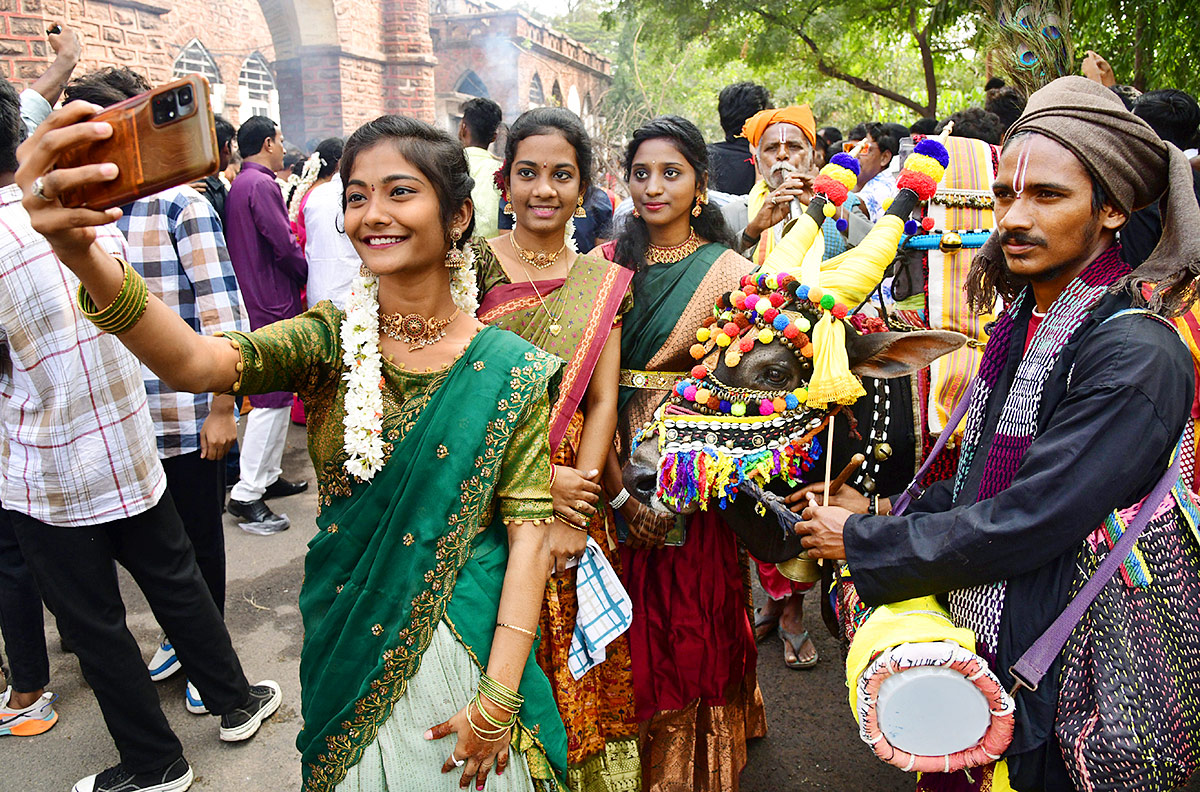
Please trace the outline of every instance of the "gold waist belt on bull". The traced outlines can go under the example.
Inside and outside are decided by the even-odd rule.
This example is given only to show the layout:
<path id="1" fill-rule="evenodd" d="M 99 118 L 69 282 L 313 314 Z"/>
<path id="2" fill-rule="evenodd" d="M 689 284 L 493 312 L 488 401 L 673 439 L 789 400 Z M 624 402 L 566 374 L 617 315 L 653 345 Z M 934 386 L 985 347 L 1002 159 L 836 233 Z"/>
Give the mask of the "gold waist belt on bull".
<path id="1" fill-rule="evenodd" d="M 670 391 L 681 378 L 688 376 L 686 372 L 652 371 L 621 369 L 618 382 L 620 386 L 644 389 Z"/>

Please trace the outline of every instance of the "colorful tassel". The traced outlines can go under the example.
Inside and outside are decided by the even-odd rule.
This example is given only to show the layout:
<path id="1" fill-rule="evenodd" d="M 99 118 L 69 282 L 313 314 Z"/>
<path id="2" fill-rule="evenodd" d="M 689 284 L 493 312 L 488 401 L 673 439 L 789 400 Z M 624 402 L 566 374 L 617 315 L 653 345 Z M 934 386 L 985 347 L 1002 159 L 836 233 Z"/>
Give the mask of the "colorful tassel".
<path id="1" fill-rule="evenodd" d="M 836 320 L 830 312 L 826 312 L 813 328 L 813 373 L 809 384 L 808 407 L 823 408 L 831 404 L 850 405 L 866 394 L 862 384 L 850 371 L 845 343 L 845 326 L 843 322 Z"/>

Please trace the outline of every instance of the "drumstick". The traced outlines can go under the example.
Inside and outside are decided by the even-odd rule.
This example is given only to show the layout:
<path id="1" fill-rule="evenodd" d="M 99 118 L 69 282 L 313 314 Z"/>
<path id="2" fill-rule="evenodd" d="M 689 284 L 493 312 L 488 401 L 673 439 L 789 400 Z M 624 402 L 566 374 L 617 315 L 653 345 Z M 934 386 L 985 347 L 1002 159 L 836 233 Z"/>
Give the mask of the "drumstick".
<path id="1" fill-rule="evenodd" d="M 860 453 L 856 453 L 836 478 L 831 481 L 828 487 L 828 494 L 833 495 L 845 484 L 854 472 L 865 460 L 865 456 Z"/>
<path id="2" fill-rule="evenodd" d="M 836 413 L 832 413 L 829 418 L 828 425 L 827 443 L 825 451 L 826 453 L 825 476 L 825 488 L 823 498 L 823 506 L 828 506 L 828 500 L 830 492 L 830 482 L 832 459 L 832 451 L 834 424 Z"/>

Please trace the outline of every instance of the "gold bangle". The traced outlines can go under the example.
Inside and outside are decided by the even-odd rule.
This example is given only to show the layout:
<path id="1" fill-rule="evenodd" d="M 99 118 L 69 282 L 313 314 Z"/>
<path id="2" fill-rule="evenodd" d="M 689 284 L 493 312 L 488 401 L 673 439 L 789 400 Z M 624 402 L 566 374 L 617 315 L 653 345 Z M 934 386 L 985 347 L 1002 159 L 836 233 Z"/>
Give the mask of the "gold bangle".
<path id="1" fill-rule="evenodd" d="M 496 742 L 502 739 L 506 733 L 508 733 L 510 727 L 506 727 L 502 729 L 488 729 L 478 726 L 471 716 L 470 706 L 474 701 L 468 703 L 466 715 L 467 721 L 474 734 L 480 739 L 486 742 Z M 476 709 L 480 709 L 478 705 L 476 703 Z"/>
<path id="2" fill-rule="evenodd" d="M 506 623 L 501 623 L 497 622 L 496 627 L 506 628 L 529 636 L 536 639 L 536 632 L 514 625 Z"/>
<path id="3" fill-rule="evenodd" d="M 145 281 L 131 265 L 122 259 L 117 258 L 123 269 L 123 279 L 121 287 L 111 303 L 105 309 L 98 309 L 91 297 L 81 283 L 77 291 L 77 302 L 84 316 L 97 326 L 101 331 L 116 335 L 129 331 L 140 321 L 148 305 L 149 292 Z"/>

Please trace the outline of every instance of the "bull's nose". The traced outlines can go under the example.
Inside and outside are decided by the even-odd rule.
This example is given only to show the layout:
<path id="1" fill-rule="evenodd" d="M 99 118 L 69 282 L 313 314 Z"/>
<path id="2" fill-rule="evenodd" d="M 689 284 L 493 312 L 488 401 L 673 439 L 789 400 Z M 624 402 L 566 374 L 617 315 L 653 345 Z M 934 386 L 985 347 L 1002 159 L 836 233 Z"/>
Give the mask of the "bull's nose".
<path id="1" fill-rule="evenodd" d="M 626 476 L 626 485 L 633 497 L 644 504 L 649 502 L 655 493 L 656 487 L 656 472 L 652 469 L 638 467 L 629 471 L 629 475 Z"/>

